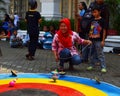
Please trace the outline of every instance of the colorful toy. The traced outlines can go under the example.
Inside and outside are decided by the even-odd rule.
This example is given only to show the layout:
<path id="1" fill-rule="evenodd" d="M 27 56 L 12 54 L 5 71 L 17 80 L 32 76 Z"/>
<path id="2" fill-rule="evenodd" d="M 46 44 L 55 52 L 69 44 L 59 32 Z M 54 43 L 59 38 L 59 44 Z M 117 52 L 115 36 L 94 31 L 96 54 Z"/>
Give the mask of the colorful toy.
<path id="1" fill-rule="evenodd" d="M 101 83 L 99 79 L 100 78 L 95 77 L 95 81 L 99 84 L 101 84 Z"/>
<path id="2" fill-rule="evenodd" d="M 52 78 L 55 83 L 58 78 L 58 75 L 56 74 L 55 73 L 52 77 Z"/>
<path id="3" fill-rule="evenodd" d="M 15 79 L 9 82 L 9 87 L 14 87 L 16 83 L 16 80 L 18 79 Z"/>
<path id="4" fill-rule="evenodd" d="M 16 71 L 11 70 L 12 76 L 17 76 L 17 75 Z"/>
<path id="5" fill-rule="evenodd" d="M 56 68 L 55 70 L 51 72 L 53 81 L 56 82 L 56 81 L 60 76 L 61 75 L 65 75 L 67 73 L 63 71 L 59 72 L 58 72 Z"/>

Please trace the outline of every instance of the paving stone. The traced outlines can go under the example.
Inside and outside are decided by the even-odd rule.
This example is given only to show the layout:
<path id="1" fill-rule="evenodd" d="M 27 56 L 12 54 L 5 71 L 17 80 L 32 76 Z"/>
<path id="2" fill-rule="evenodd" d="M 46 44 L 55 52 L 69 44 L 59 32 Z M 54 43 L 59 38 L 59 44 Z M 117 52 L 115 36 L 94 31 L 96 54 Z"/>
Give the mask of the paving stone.
<path id="1" fill-rule="evenodd" d="M 11 48 L 10 49 L 9 42 L 4 41 L 0 41 L 0 45 L 2 53 L 2 56 L 0 56 L 0 66 L 2 65 L 3 70 L 0 70 L 0 73 L 9 73 L 12 69 L 18 71 L 18 72 L 27 73 L 49 73 L 54 70 L 57 66 L 58 65 L 55 61 L 54 56 L 51 50 L 45 50 L 37 49 L 36 53 L 35 60 L 31 61 L 26 60 L 25 55 L 27 53 L 27 49 L 26 47 L 20 48 Z M 116 54 L 109 53 L 105 53 L 107 69 L 109 71 L 105 74 L 103 74 L 100 72 L 100 68 L 99 66 L 95 68 L 95 70 L 90 72 L 85 70 L 89 64 L 83 63 L 77 66 L 73 66 L 75 67 L 75 70 L 71 71 L 70 70 L 66 70 L 67 75 L 81 76 L 82 77 L 93 79 L 94 79 L 96 75 L 101 81 L 107 82 L 120 87 L 120 56 L 119 56 Z M 67 62 L 65 65 L 65 69 L 68 69 L 69 64 Z"/>

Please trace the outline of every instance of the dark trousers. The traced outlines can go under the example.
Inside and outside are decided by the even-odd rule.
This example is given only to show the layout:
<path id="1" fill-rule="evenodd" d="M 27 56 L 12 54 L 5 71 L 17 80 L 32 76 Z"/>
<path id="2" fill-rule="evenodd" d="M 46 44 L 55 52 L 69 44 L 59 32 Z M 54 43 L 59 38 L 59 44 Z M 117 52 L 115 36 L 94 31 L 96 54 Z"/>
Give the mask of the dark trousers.
<path id="1" fill-rule="evenodd" d="M 28 47 L 28 51 L 31 56 L 34 56 L 37 48 L 38 42 L 38 38 L 39 34 L 29 34 L 30 38 L 30 41 Z"/>

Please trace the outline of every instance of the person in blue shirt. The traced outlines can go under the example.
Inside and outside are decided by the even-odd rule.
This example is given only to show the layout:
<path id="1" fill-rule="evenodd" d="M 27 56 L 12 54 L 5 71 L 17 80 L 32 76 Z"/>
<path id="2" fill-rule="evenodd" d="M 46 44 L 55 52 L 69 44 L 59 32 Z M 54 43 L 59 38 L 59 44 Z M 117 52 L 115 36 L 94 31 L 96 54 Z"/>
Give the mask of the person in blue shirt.
<path id="1" fill-rule="evenodd" d="M 82 19 L 82 16 L 83 18 L 85 11 L 86 13 L 87 7 L 85 2 L 80 2 L 78 6 L 79 10 L 80 10 L 79 14 L 76 14 L 76 15 L 78 19 L 78 31 L 80 36 L 83 37 L 83 33 L 81 29 L 80 23 Z"/>
<path id="2" fill-rule="evenodd" d="M 81 22 L 82 18 L 84 15 L 87 9 L 86 3 L 84 2 L 80 2 L 79 5 L 79 11 L 80 9 L 79 18 L 79 23 Z M 81 26 L 79 24 L 80 31 L 79 33 L 80 37 L 85 38 L 85 34 L 84 33 L 82 29 L 81 31 Z"/>

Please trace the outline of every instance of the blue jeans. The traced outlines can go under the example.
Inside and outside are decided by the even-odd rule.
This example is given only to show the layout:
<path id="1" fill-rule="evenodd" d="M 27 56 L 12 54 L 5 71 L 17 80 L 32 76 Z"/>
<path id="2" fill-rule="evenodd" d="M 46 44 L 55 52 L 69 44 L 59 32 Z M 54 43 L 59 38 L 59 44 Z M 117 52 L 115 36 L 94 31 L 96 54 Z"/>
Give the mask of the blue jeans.
<path id="1" fill-rule="evenodd" d="M 62 67 L 64 67 L 64 64 L 65 62 L 69 62 L 70 65 L 77 65 L 81 63 L 81 59 L 80 55 L 74 55 L 72 56 L 69 49 L 66 48 L 64 49 L 59 53 L 60 59 L 60 64 L 58 64 Z"/>
<path id="2" fill-rule="evenodd" d="M 103 51 L 103 47 L 101 47 L 101 41 L 93 41 L 91 46 L 90 47 L 90 66 L 94 66 L 96 62 L 96 56 L 101 65 L 101 68 L 106 68 L 105 59 L 104 52 Z"/>

